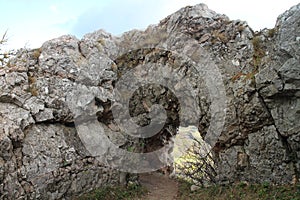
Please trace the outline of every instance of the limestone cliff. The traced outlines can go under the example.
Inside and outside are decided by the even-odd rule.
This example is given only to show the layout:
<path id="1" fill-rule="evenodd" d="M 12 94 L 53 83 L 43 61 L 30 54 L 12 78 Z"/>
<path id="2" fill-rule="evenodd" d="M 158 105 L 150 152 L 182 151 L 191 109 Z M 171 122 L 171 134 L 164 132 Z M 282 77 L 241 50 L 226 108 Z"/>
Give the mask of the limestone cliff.
<path id="1" fill-rule="evenodd" d="M 118 184 L 120 175 L 117 169 L 133 172 L 150 171 L 167 162 L 159 150 L 176 134 L 179 126 L 196 125 L 207 142 L 211 144 L 217 163 L 217 183 L 225 183 L 237 181 L 284 183 L 299 181 L 300 170 L 300 4 L 280 15 L 274 29 L 255 32 L 243 21 L 230 19 L 209 9 L 203 3 L 195 6 L 183 8 L 164 19 L 157 25 L 148 27 L 145 31 L 134 30 L 117 37 L 102 30 L 87 34 L 80 40 L 73 36 L 67 35 L 45 42 L 41 48 L 32 50 L 22 49 L 4 66 L 0 67 L 0 199 L 30 198 L 35 199 L 67 199 L 94 188 L 109 184 Z M 158 151 L 151 158 L 153 162 L 138 156 L 134 159 L 142 159 L 139 170 L 135 168 L 135 161 L 128 152 L 145 153 Z M 151 125 L 154 120 L 159 128 L 153 137 L 135 138 L 157 127 Z M 165 113 L 161 114 L 151 106 L 158 103 Z M 124 151 L 111 148 L 105 138 Z M 136 128 L 131 136 L 127 131 Z M 118 99 L 126 104 L 115 104 Z M 121 95 L 115 96 L 118 91 Z"/>

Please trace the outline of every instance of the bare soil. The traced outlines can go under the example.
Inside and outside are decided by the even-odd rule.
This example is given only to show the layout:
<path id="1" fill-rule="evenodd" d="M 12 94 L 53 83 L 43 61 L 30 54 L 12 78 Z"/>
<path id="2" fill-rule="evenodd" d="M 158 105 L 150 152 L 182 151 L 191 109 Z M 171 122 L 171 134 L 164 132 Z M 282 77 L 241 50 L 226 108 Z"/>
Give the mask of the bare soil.
<path id="1" fill-rule="evenodd" d="M 147 189 L 148 190 L 148 194 L 147 194 L 141 198 L 137 199 L 138 200 L 175 200 L 177 199 L 178 191 L 178 184 L 175 179 L 170 179 L 168 175 L 164 175 L 160 173 L 146 173 L 148 174 L 144 174 L 140 175 L 140 179 L 141 185 Z"/>

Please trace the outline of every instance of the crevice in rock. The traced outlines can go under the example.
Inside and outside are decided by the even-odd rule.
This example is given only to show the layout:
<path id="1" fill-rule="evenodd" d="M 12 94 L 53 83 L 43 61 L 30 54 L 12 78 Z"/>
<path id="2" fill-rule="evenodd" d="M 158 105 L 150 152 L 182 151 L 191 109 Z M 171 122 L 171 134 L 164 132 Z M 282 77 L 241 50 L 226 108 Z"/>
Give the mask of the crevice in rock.
<path id="1" fill-rule="evenodd" d="M 107 125 L 113 121 L 113 114 L 111 109 L 112 103 L 110 100 L 104 101 L 98 98 L 95 98 L 95 105 L 99 107 L 100 106 L 104 107 L 103 108 L 103 111 L 100 111 L 96 113 L 96 114 L 98 121 L 104 123 L 106 125 Z"/>
<path id="2" fill-rule="evenodd" d="M 265 111 L 267 111 L 269 117 L 271 121 L 272 122 L 268 125 L 274 125 L 275 127 L 275 122 L 273 118 L 270 110 L 267 104 L 262 96 L 259 91 L 259 90 L 256 89 L 258 96 L 258 98 L 263 107 L 264 107 Z"/>
<path id="3" fill-rule="evenodd" d="M 296 152 L 292 149 L 288 141 L 288 139 L 289 137 L 282 135 L 277 127 L 274 125 L 279 138 L 283 145 L 286 151 L 286 160 L 283 161 L 287 163 L 292 163 L 294 174 L 296 182 L 299 180 L 300 171 L 298 171 L 297 166 L 297 161 L 298 161 Z"/>
<path id="4" fill-rule="evenodd" d="M 264 99 L 260 94 L 258 91 L 259 98 L 262 104 L 268 112 L 271 120 L 272 120 L 272 125 L 274 126 L 280 141 L 285 149 L 286 153 L 286 159 L 284 162 L 288 163 L 292 163 L 293 165 L 293 169 L 295 177 L 296 175 L 296 179 L 297 181 L 300 177 L 299 176 L 300 172 L 297 171 L 296 162 L 297 164 L 297 157 L 296 152 L 294 152 L 290 146 L 290 145 L 288 141 L 289 136 L 284 136 L 284 134 L 282 134 L 276 125 L 274 118 L 272 116 L 271 112 L 269 108 L 264 100 Z"/>
<path id="5" fill-rule="evenodd" d="M 81 43 L 83 42 L 79 41 L 78 44 L 78 50 L 82 57 L 86 58 L 86 55 L 82 52 Z"/>
<path id="6" fill-rule="evenodd" d="M 22 101 L 21 103 L 17 98 L 13 97 L 12 96 L 7 94 L 8 95 L 2 95 L 0 98 L 0 103 L 8 103 L 18 106 L 18 107 L 22 107 L 23 103 L 22 105 Z"/>
<path id="7" fill-rule="evenodd" d="M 12 145 L 14 150 L 15 149 L 23 147 L 22 146 L 22 141 L 18 140 L 11 139 Z"/>
<path id="8" fill-rule="evenodd" d="M 281 73 L 276 70 L 275 71 L 276 73 L 279 78 L 282 85 L 282 87 L 277 90 L 282 91 L 283 91 L 285 87 L 285 82 L 283 78 Z"/>
<path id="9" fill-rule="evenodd" d="M 67 127 L 74 127 L 75 129 L 75 122 L 59 121 L 54 120 L 56 119 L 51 119 L 49 120 L 42 121 L 36 122 L 35 123 L 36 125 L 45 124 L 43 125 L 48 125 L 55 124 L 53 125 L 58 124 L 63 125 Z"/>

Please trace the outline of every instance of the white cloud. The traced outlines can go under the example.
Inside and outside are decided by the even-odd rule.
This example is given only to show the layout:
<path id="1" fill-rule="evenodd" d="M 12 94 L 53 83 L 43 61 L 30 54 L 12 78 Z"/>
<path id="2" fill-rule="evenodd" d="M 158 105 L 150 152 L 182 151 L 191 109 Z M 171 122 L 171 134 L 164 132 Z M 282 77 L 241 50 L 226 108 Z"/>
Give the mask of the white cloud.
<path id="1" fill-rule="evenodd" d="M 54 13 L 58 13 L 58 9 L 56 5 L 51 5 L 49 9 L 51 10 L 49 11 L 52 11 Z"/>
<path id="2" fill-rule="evenodd" d="M 56 24 L 50 24 L 46 23 L 46 21 L 41 20 L 40 22 L 32 23 L 25 23 L 23 24 L 13 25 L 9 28 L 7 33 L 8 35 L 8 41 L 6 45 L 5 44 L 5 49 L 13 49 L 26 47 L 29 48 L 36 48 L 40 47 L 43 43 L 44 42 L 53 38 L 55 38 L 65 34 L 68 34 L 69 30 L 65 29 L 62 27 L 57 27 Z"/>

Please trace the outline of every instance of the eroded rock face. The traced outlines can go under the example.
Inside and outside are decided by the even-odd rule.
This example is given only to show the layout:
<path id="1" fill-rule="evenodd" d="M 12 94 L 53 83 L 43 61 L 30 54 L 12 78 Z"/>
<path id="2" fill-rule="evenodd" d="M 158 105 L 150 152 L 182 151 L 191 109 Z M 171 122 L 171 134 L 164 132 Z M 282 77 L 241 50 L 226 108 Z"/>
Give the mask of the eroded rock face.
<path id="1" fill-rule="evenodd" d="M 299 181 L 299 154 L 300 145 L 299 140 L 299 82 L 299 72 L 300 68 L 299 61 L 299 42 L 298 38 L 300 29 L 299 25 L 300 15 L 300 6 L 297 5 L 278 17 L 276 27 L 271 30 L 264 30 L 256 36 L 257 40 L 261 44 L 254 44 L 261 47 L 255 51 L 262 51 L 258 67 L 258 72 L 255 76 L 254 90 L 258 99 L 255 104 L 250 102 L 248 104 L 256 105 L 251 109 L 243 113 L 242 116 L 249 118 L 254 114 L 255 118 L 259 119 L 258 123 L 249 126 L 257 130 L 248 131 L 247 136 L 243 143 L 220 152 L 220 178 L 224 180 L 237 180 L 244 179 L 248 181 L 260 182 L 263 180 L 278 183 L 291 183 Z M 262 110 L 266 110 L 264 115 L 258 115 Z M 239 155 L 246 155 L 246 158 L 241 159 Z M 228 164 L 225 160 L 231 160 Z M 238 163 L 246 163 L 241 165 Z M 262 106 L 259 109 L 258 105 Z M 226 164 L 221 167 L 225 162 Z"/>
<path id="2" fill-rule="evenodd" d="M 212 133 L 220 132 L 215 143 L 210 139 L 216 159 L 217 183 L 240 181 L 258 182 L 289 183 L 299 180 L 300 166 L 300 90 L 300 52 L 299 47 L 300 39 L 300 5 L 295 6 L 280 16 L 274 29 L 254 33 L 246 22 L 229 20 L 226 16 L 218 14 L 210 10 L 203 4 L 184 8 L 161 21 L 158 25 L 149 27 L 144 31 L 132 31 L 125 33 L 119 38 L 101 30 L 85 35 L 81 40 L 69 35 L 45 42 L 39 50 L 20 50 L 17 54 L 7 65 L 0 68 L 0 192 L 2 199 L 30 198 L 37 199 L 56 199 L 69 198 L 107 184 L 118 184 L 121 173 L 111 168 L 127 158 L 107 146 L 106 140 L 94 141 L 96 150 L 98 145 L 106 148 L 95 156 L 93 151 L 87 147 L 80 134 L 88 135 L 90 130 L 86 127 L 99 127 L 99 134 L 106 135 L 118 147 L 127 151 L 142 152 L 151 152 L 164 146 L 170 137 L 176 135 L 179 126 L 196 125 L 206 140 Z M 151 124 L 151 106 L 159 103 L 166 112 L 166 121 L 156 135 L 150 138 L 138 139 L 125 133 L 126 124 L 130 124 L 123 111 L 118 114 L 119 122 L 125 122 L 125 127 L 119 127 L 113 112 L 114 106 L 121 110 L 123 105 L 114 104 L 116 100 L 115 89 L 127 74 L 134 74 L 133 79 L 128 78 L 122 86 L 129 90 L 136 88 L 128 83 L 149 82 L 131 93 L 122 93 L 130 99 L 128 112 L 136 124 L 144 126 Z M 224 124 L 221 129 L 210 129 L 210 123 L 215 120 L 215 126 Z M 89 122 L 90 118 L 96 119 L 97 126 Z M 159 121 L 164 118 L 154 112 Z M 210 88 L 210 83 L 221 84 Z M 211 106 L 218 107 L 213 114 Z M 227 115 L 222 122 L 222 113 Z M 159 161 L 162 155 L 156 155 Z M 141 165 L 150 165 L 146 161 Z M 216 66 L 217 71 L 212 70 Z M 225 107 L 220 106 L 223 102 Z"/>

